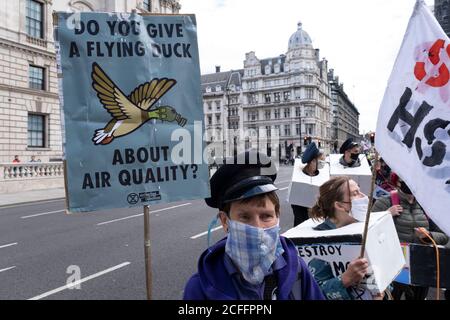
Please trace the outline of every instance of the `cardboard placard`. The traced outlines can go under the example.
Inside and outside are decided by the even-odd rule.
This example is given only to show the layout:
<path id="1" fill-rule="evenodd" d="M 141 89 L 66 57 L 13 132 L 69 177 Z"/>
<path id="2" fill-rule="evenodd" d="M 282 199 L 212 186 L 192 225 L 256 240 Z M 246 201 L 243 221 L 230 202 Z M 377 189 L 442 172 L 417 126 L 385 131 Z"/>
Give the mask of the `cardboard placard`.
<path id="1" fill-rule="evenodd" d="M 369 164 L 364 154 L 360 154 L 359 158 L 361 165 L 358 167 L 353 168 L 351 167 L 344 167 L 339 161 L 343 155 L 339 154 L 330 154 L 330 178 L 341 176 L 347 176 L 354 180 L 359 186 L 361 191 L 367 195 L 371 194 L 370 193 L 371 182 L 372 174 Z"/>
<path id="2" fill-rule="evenodd" d="M 283 234 L 286 237 L 291 239 L 297 247 L 299 254 L 307 264 L 313 259 L 318 259 L 326 261 L 332 266 L 334 276 L 338 276 L 344 272 L 350 262 L 359 256 L 364 228 L 364 223 L 358 222 L 337 229 L 322 231 L 312 229 L 320 223 L 310 219 Z M 387 212 L 379 212 L 371 214 L 369 225 L 369 231 L 366 246 L 365 258 L 369 261 L 370 273 L 361 283 L 359 287 L 366 289 L 373 294 L 377 294 L 385 290 L 388 286 L 396 277 L 405 265 L 405 260 L 393 221 L 391 214 Z"/>
<path id="3" fill-rule="evenodd" d="M 319 194 L 319 189 L 322 184 L 326 182 L 330 179 L 329 171 L 329 167 L 328 163 L 325 163 L 323 168 L 319 170 L 319 175 L 312 177 L 305 174 L 303 170 L 306 165 L 302 163 L 301 159 L 296 159 L 295 161 L 291 184 L 290 184 L 288 192 L 288 201 L 290 204 L 303 206 L 304 207 L 310 208 L 314 205 Z"/>

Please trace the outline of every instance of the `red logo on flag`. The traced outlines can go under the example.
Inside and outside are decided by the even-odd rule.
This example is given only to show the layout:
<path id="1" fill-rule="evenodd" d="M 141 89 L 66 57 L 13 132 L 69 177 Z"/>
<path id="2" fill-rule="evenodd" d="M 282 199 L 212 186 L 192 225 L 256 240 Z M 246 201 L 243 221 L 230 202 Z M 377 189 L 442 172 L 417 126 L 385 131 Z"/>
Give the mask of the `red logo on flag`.
<path id="1" fill-rule="evenodd" d="M 428 85 L 436 88 L 445 86 L 449 82 L 450 78 L 450 72 L 444 62 L 439 67 L 437 71 L 434 75 L 429 75 L 425 82 Z M 441 61 L 440 55 L 440 51 L 444 48 L 445 40 L 439 39 L 432 45 L 428 52 L 428 59 L 434 66 L 438 66 Z M 420 81 L 424 80 L 427 74 L 425 67 L 427 62 L 417 62 L 415 66 L 414 73 L 417 79 Z M 450 58 L 450 44 L 446 49 L 447 54 L 448 54 Z"/>

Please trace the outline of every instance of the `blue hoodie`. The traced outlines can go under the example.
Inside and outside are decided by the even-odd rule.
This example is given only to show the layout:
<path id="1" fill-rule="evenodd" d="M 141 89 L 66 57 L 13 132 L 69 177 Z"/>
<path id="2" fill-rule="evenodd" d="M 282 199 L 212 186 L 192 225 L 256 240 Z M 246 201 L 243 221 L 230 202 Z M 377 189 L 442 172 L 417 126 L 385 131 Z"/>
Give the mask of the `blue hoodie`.
<path id="1" fill-rule="evenodd" d="M 194 274 L 189 280 L 185 288 L 183 300 L 238 300 L 239 296 L 224 262 L 226 238 L 217 243 L 202 254 L 199 260 L 198 267 L 198 273 Z M 298 256 L 296 247 L 291 241 L 283 237 L 280 237 L 284 252 L 282 255 L 287 265 L 282 268 L 273 272 L 278 281 L 278 300 L 325 300 L 325 299 L 319 287 L 302 259 Z"/>

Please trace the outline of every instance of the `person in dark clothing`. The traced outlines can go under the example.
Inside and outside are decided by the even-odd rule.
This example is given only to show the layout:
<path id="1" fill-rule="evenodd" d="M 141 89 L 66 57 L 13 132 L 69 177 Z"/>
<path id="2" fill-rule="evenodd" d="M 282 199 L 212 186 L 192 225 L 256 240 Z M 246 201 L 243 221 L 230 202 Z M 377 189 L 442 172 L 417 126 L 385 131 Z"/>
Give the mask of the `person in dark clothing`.
<path id="1" fill-rule="evenodd" d="M 276 169 L 272 171 L 262 164 L 269 163 L 266 156 L 258 153 L 255 165 L 249 161 L 252 157 L 249 151 L 242 155 L 237 155 L 246 161 L 226 161 L 211 178 L 211 197 L 204 200 L 209 206 L 219 210 L 219 217 L 227 236 L 201 254 L 198 264 L 198 272 L 191 277 L 187 283 L 184 292 L 184 300 L 323 300 L 324 296 L 308 269 L 304 261 L 299 257 L 295 245 L 289 240 L 279 235 L 279 223 L 280 207 L 278 198 L 275 192 L 277 188 L 273 184 L 276 177 Z"/>
<path id="2" fill-rule="evenodd" d="M 323 156 L 323 151 L 319 150 L 314 142 L 311 142 L 308 146 L 302 156 L 302 163 L 307 165 L 301 170 L 305 174 L 309 176 L 317 176 L 319 173 L 319 159 Z M 295 205 L 290 205 L 293 211 L 294 217 L 294 227 L 300 224 L 309 219 L 309 215 L 308 212 L 309 208 L 303 206 Z"/>
<path id="3" fill-rule="evenodd" d="M 423 209 L 417 201 L 405 181 L 393 173 L 390 180 L 395 184 L 398 189 L 398 203 L 393 203 L 392 197 L 384 197 L 377 200 L 372 209 L 373 212 L 389 211 L 393 217 L 395 225 L 400 242 L 407 243 L 429 243 L 429 238 L 417 229 L 422 228 L 439 245 L 445 245 L 448 241 L 448 236 L 436 228 L 435 224 L 431 222 L 426 215 Z M 404 293 L 406 300 L 424 300 L 428 293 L 428 287 L 415 286 L 403 284 L 399 282 L 393 282 L 393 289 L 392 294 L 395 300 L 400 300 Z"/>

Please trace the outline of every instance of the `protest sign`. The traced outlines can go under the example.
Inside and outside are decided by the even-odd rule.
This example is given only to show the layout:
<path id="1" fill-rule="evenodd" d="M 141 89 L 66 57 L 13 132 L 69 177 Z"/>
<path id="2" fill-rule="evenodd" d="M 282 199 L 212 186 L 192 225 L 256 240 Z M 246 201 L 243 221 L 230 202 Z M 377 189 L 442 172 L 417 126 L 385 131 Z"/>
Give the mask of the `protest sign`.
<path id="1" fill-rule="evenodd" d="M 303 206 L 309 208 L 311 208 L 315 203 L 319 194 L 319 187 L 330 179 L 329 172 L 329 167 L 328 163 L 324 163 L 323 168 L 319 169 L 319 175 L 311 177 L 303 172 L 303 169 L 305 166 L 300 159 L 296 159 L 295 161 L 291 184 L 290 184 L 288 192 L 288 201 L 290 204 Z"/>
<path id="2" fill-rule="evenodd" d="M 403 42 L 394 65 L 378 115 L 376 135 L 376 148 L 386 162 L 407 184 L 427 214 L 445 233 L 450 234 L 450 217 L 448 209 L 450 205 L 450 107 L 450 41 L 423 0 L 418 0 L 408 25 Z"/>
<path id="3" fill-rule="evenodd" d="M 334 230 L 314 230 L 314 227 L 323 222 L 310 219 L 283 234 L 286 237 L 291 239 L 297 247 L 300 256 L 308 264 L 315 258 L 329 263 L 335 277 L 345 272 L 350 262 L 359 257 L 364 227 L 364 222 L 357 222 Z M 392 217 L 388 212 L 371 213 L 369 225 L 365 256 L 369 263 L 371 272 L 361 283 L 359 287 L 365 289 L 374 294 L 384 291 L 405 265 L 405 261 Z M 361 291 L 361 296 L 365 295 Z"/>
<path id="4" fill-rule="evenodd" d="M 203 115 L 195 15 L 148 15 L 109 13 L 56 13 L 55 34 L 63 95 L 61 100 L 64 118 L 66 174 L 69 211 L 92 211 L 111 208 L 130 207 L 209 197 L 208 166 L 203 161 L 204 143 L 202 139 Z"/>
<path id="5" fill-rule="evenodd" d="M 357 167 L 344 167 L 339 161 L 342 155 L 336 154 L 330 154 L 330 177 L 332 178 L 340 176 L 347 176 L 355 181 L 359 186 L 361 191 L 367 195 L 371 194 L 370 193 L 372 174 L 369 164 L 364 154 L 359 155 L 359 158 L 361 165 Z"/>

